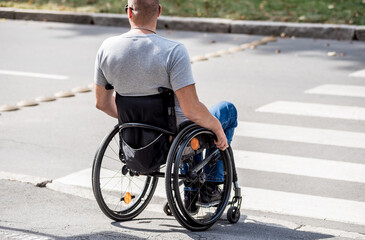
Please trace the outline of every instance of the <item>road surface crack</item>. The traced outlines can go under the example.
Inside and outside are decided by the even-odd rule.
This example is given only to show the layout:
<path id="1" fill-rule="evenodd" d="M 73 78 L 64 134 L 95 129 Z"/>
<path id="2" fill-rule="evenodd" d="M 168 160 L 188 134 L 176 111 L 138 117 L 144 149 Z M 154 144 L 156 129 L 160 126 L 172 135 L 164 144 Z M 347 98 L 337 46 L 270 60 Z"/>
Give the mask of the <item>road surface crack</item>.
<path id="1" fill-rule="evenodd" d="M 302 224 L 297 227 L 293 229 L 296 230 L 296 231 L 300 229 L 306 225 Z"/>

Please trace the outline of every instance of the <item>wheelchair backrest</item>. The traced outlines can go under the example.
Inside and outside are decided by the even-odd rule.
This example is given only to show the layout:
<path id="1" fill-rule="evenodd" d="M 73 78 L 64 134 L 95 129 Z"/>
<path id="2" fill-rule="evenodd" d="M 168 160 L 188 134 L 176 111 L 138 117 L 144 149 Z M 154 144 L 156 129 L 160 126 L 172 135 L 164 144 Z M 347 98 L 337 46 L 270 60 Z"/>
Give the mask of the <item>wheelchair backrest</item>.
<path id="1" fill-rule="evenodd" d="M 127 123 L 140 123 L 164 129 L 172 133 L 176 133 L 176 120 L 174 106 L 174 94 L 172 90 L 164 89 L 161 88 L 160 94 L 145 96 L 122 96 L 116 93 L 116 103 L 118 111 L 118 120 L 120 125 Z M 150 173 L 158 170 L 160 166 L 166 162 L 169 146 L 169 136 L 162 132 L 145 128 L 121 128 L 120 137 L 120 142 L 126 163 L 129 168 L 140 173 Z"/>

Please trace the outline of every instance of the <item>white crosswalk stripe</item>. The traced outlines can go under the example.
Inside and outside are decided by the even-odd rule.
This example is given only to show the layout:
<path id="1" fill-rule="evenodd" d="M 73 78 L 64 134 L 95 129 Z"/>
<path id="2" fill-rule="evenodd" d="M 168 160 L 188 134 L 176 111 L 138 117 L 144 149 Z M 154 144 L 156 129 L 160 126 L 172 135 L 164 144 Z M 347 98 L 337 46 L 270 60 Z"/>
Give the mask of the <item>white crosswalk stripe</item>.
<path id="1" fill-rule="evenodd" d="M 365 203 L 363 202 L 354 201 L 339 199 L 315 196 L 294 193 L 275 191 L 263 189 L 244 187 L 242 191 L 244 196 L 244 203 L 243 201 L 244 208 L 248 209 L 272 212 L 281 214 L 308 217 L 318 219 L 326 219 L 326 220 L 365 225 Z"/>
<path id="2" fill-rule="evenodd" d="M 361 70 L 360 70 L 350 74 L 351 77 L 360 77 L 365 78 L 365 69 Z"/>
<path id="3" fill-rule="evenodd" d="M 235 148 L 234 153 L 236 168 L 244 169 L 248 169 L 269 172 L 282 173 L 303 176 L 320 178 L 354 182 L 365 183 L 365 164 L 351 163 L 319 159 L 284 155 L 237 150 Z"/>
<path id="4" fill-rule="evenodd" d="M 263 123 L 247 122 L 243 122 L 241 121 L 238 128 L 236 129 L 235 134 L 236 136 L 257 138 L 277 140 L 297 142 L 344 147 L 365 149 L 365 133 L 343 131 L 312 128 L 298 127 L 282 125 L 276 125 Z"/>
<path id="5" fill-rule="evenodd" d="M 294 102 L 282 101 L 278 101 L 265 105 L 255 110 L 258 112 L 263 112 L 285 114 L 297 115 L 318 117 L 343 119 L 352 120 L 365 120 L 365 108 L 357 107 L 343 106 L 320 104 L 308 103 Z"/>
<path id="6" fill-rule="evenodd" d="M 347 85 L 325 84 L 327 85 L 321 85 L 311 89 L 310 89 L 304 92 L 310 94 L 331 95 L 339 96 L 356 97 L 365 97 L 365 86 L 349 85 L 348 85 Z"/>
<path id="7" fill-rule="evenodd" d="M 56 238 L 51 237 L 47 237 L 45 236 L 39 235 L 32 233 L 24 233 L 16 231 L 6 230 L 0 230 L 0 239 L 19 240 L 19 239 L 26 240 L 51 240 Z"/>

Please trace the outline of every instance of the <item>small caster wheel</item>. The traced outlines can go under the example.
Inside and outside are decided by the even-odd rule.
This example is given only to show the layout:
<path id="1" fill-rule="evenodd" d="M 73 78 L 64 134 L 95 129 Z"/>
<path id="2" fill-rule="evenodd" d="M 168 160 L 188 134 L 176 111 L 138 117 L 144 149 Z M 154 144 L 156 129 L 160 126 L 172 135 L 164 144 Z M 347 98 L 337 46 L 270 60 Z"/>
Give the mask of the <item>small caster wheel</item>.
<path id="1" fill-rule="evenodd" d="M 122 168 L 122 174 L 125 175 L 129 172 L 129 169 L 125 164 Z"/>
<path id="2" fill-rule="evenodd" d="M 165 202 L 163 209 L 164 213 L 168 216 L 172 216 L 172 213 L 170 208 L 167 202 Z"/>
<path id="3" fill-rule="evenodd" d="M 233 206 L 229 208 L 227 214 L 227 219 L 230 223 L 234 224 L 237 223 L 240 218 L 240 212 L 239 212 L 237 207 Z"/>

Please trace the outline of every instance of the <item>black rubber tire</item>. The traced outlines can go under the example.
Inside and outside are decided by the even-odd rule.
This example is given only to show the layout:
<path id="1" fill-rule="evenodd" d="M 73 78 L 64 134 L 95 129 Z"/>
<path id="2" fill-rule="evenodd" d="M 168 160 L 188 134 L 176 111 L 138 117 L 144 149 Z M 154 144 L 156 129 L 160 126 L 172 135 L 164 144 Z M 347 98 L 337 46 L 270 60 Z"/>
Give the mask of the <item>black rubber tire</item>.
<path id="1" fill-rule="evenodd" d="M 168 216 L 172 216 L 172 212 L 168 204 L 168 202 L 165 202 L 163 208 L 164 213 Z"/>
<path id="2" fill-rule="evenodd" d="M 210 131 L 193 124 L 192 124 L 181 131 L 175 139 L 170 149 L 167 160 L 165 180 L 167 198 L 171 211 L 178 222 L 184 227 L 192 231 L 202 231 L 211 227 L 220 217 L 223 213 L 228 202 L 231 190 L 232 182 L 232 169 L 229 154 L 227 150 L 220 153 L 223 158 L 222 162 L 223 162 L 225 176 L 224 179 L 222 199 L 221 203 L 217 206 L 212 214 L 208 213 L 212 216 L 207 220 L 199 218 L 199 212 L 197 215 L 189 213 L 184 206 L 184 199 L 180 196 L 181 190 L 179 187 L 179 178 L 180 168 L 182 161 L 182 156 L 184 149 L 191 140 L 194 137 L 200 134 L 205 134 L 214 137 L 214 134 Z"/>
<path id="3" fill-rule="evenodd" d="M 116 221 L 124 221 L 132 219 L 138 215 L 143 211 L 150 201 L 156 188 L 158 180 L 156 177 L 136 175 L 132 176 L 129 174 L 122 174 L 122 170 L 125 165 L 122 161 L 119 160 L 119 127 L 115 126 L 113 130 L 107 135 L 103 139 L 96 153 L 94 160 L 92 171 L 92 183 L 94 195 L 100 208 L 107 217 Z M 110 204 L 106 202 L 104 194 L 109 197 L 111 190 L 108 189 L 103 192 L 101 185 L 101 170 L 103 162 L 112 161 L 112 162 L 120 172 L 120 177 L 114 177 L 117 179 L 113 182 L 121 181 L 121 188 L 123 187 L 123 181 L 134 182 L 132 181 L 140 182 L 141 187 L 138 187 L 138 192 L 132 202 L 124 209 L 118 210 L 110 208 Z M 123 203 L 121 196 L 116 208 L 117 208 L 120 203 L 120 209 Z M 113 195 L 119 194 L 119 187 L 117 191 L 112 191 Z M 123 189 L 121 189 L 120 194 L 122 195 Z M 116 199 L 119 197 L 112 196 Z M 106 155 L 106 151 L 108 151 L 108 155 Z M 115 171 L 117 175 L 119 172 Z"/>
<path id="4" fill-rule="evenodd" d="M 238 222 L 240 218 L 240 212 L 238 211 L 238 207 L 234 206 L 232 206 L 228 209 L 227 214 L 227 219 L 230 223 L 234 224 Z"/>

